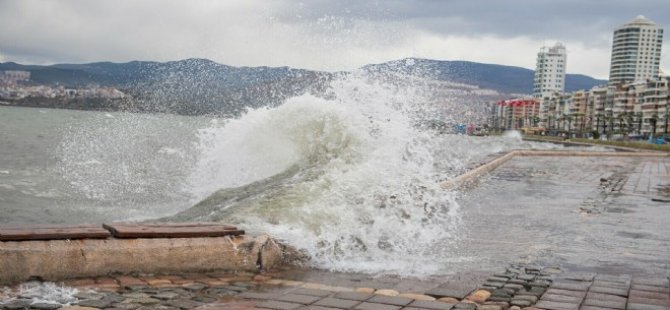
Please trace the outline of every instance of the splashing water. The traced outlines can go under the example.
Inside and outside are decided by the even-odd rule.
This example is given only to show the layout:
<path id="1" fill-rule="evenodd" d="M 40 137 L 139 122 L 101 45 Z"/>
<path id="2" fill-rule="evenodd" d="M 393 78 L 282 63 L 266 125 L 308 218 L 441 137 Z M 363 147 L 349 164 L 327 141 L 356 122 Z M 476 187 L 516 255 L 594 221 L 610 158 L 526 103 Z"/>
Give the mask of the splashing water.
<path id="1" fill-rule="evenodd" d="M 510 149 L 536 147 L 540 145 L 502 137 L 473 137 L 440 133 L 453 124 L 481 117 L 490 92 L 460 84 L 438 81 L 415 75 L 398 76 L 387 72 L 359 72 L 334 79 L 325 92 L 294 97 L 275 107 L 251 109 L 238 118 L 220 119 L 120 113 L 98 114 L 68 129 L 57 149 L 60 158 L 58 172 L 66 182 L 63 192 L 70 196 L 63 200 L 82 199 L 82 211 L 96 205 L 105 220 L 160 218 L 183 221 L 220 221 L 240 225 L 249 231 L 269 233 L 311 254 L 311 266 L 332 270 L 419 276 L 449 272 L 449 262 L 467 261 L 472 258 L 459 252 L 460 215 L 457 192 L 443 191 L 438 184 L 459 174 L 491 154 Z M 442 130 L 424 124 L 444 123 Z"/>
<path id="2" fill-rule="evenodd" d="M 5 303 L 10 303 L 19 297 L 23 300 L 29 300 L 31 304 L 42 303 L 68 305 L 78 300 L 73 296 L 79 292 L 76 288 L 69 287 L 50 282 L 27 282 L 20 285 L 14 291 L 7 288 L 4 289 L 5 298 L 0 300 L 0 304 Z"/>
<path id="3" fill-rule="evenodd" d="M 439 182 L 464 170 L 469 161 L 523 142 L 506 139 L 486 139 L 479 149 L 473 138 L 444 135 L 417 126 L 421 121 L 435 117 L 435 101 L 426 97 L 427 93 L 412 82 L 401 85 L 370 80 L 365 74 L 334 81 L 327 99 L 306 95 L 293 98 L 277 108 L 252 110 L 240 118 L 216 123 L 200 132 L 200 162 L 189 179 L 191 189 L 205 200 L 171 218 L 181 220 L 217 220 L 239 224 L 274 235 L 310 253 L 313 267 L 342 271 L 380 272 L 404 275 L 433 274 L 443 270 L 446 262 L 465 259 L 453 251 L 459 228 L 457 193 L 441 190 Z"/>
<path id="4" fill-rule="evenodd" d="M 520 132 L 516 130 L 508 130 L 510 131 L 505 131 L 503 135 L 504 138 L 518 140 L 516 141 L 520 141 L 522 140 L 522 136 Z"/>

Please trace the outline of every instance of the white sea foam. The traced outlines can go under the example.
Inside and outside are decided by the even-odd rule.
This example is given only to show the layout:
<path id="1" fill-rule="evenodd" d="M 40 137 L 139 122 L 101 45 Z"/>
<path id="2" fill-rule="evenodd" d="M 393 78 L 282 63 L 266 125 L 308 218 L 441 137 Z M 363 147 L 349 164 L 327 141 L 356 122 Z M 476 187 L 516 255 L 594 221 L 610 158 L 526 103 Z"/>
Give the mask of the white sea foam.
<path id="1" fill-rule="evenodd" d="M 384 83 L 362 74 L 333 82 L 328 99 L 307 95 L 292 98 L 279 107 L 253 110 L 239 118 L 214 124 L 200 133 L 200 161 L 189 179 L 190 187 L 201 199 L 221 188 L 232 188 L 267 179 L 295 165 L 301 168 L 296 175 L 291 174 L 282 179 L 272 180 L 272 184 L 226 191 L 227 199 L 220 202 L 212 198 L 203 202 L 211 209 L 199 214 L 219 219 L 218 213 L 226 211 L 224 220 L 243 225 L 248 229 L 267 232 L 307 251 L 312 257 L 311 266 L 330 270 L 407 275 L 425 275 L 448 271 L 448 263 L 470 259 L 459 255 L 454 245 L 458 238 L 459 216 L 458 193 L 444 191 L 438 186 L 439 182 L 461 172 L 472 161 L 505 149 L 521 147 L 522 140 L 444 135 L 420 127 L 422 121 L 437 117 L 431 92 L 413 83 Z M 439 102 L 448 110 L 450 104 L 463 104 L 446 97 Z"/>
<path id="2" fill-rule="evenodd" d="M 11 290 L 5 287 L 4 292 L 5 298 L 0 301 L 6 303 L 10 302 L 18 297 L 30 300 L 31 304 L 40 303 L 44 303 L 68 305 L 78 300 L 73 296 L 79 292 L 76 288 L 61 285 L 51 282 L 27 282 L 18 286 L 17 290 Z"/>

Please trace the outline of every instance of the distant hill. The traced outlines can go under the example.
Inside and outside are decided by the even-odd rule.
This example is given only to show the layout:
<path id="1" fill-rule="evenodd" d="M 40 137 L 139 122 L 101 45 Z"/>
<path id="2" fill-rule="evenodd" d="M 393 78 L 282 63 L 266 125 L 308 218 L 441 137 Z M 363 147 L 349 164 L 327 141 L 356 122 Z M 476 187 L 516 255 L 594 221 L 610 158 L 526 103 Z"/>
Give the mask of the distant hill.
<path id="1" fill-rule="evenodd" d="M 195 115 L 211 113 L 224 114 L 236 114 L 247 108 L 277 104 L 289 97 L 307 92 L 331 79 L 331 73 L 281 67 L 234 67 L 220 64 L 204 59 L 186 59 L 186 60 L 166 62 L 152 62 L 136 61 L 125 63 L 102 62 L 86 64 L 60 64 L 48 66 L 22 65 L 14 63 L 0 63 L 0 70 L 23 70 L 31 72 L 31 83 L 77 87 L 92 85 L 116 87 L 129 94 L 134 98 L 131 110 L 144 111 L 153 111 Z"/>
<path id="2" fill-rule="evenodd" d="M 115 87 L 133 96 L 132 102 L 125 101 L 118 109 L 165 112 L 194 115 L 211 113 L 224 114 L 237 114 L 247 108 L 280 104 L 287 98 L 308 92 L 317 94 L 322 93 L 332 79 L 347 72 L 333 73 L 284 67 L 236 67 L 224 65 L 205 59 L 188 59 L 179 61 L 163 62 L 135 61 L 124 63 L 101 62 L 85 64 L 59 64 L 47 66 L 17 64 L 12 62 L 0 63 L 0 70 L 23 70 L 31 72 L 31 83 L 75 87 L 94 85 Z M 461 61 L 442 61 L 425 59 L 409 58 L 365 66 L 360 69 L 375 74 L 398 73 L 429 77 L 439 80 L 474 85 L 484 89 L 495 90 L 502 94 L 528 94 L 532 92 L 533 70 L 517 67 Z M 590 88 L 607 82 L 582 75 L 568 74 L 566 78 L 566 91 Z M 62 101 L 57 107 L 68 106 Z M 105 106 L 115 109 L 113 104 Z"/>
<path id="3" fill-rule="evenodd" d="M 492 89 L 502 93 L 513 94 L 532 94 L 534 71 L 519 67 L 463 61 L 446 61 L 412 58 L 399 60 L 365 66 L 363 69 L 373 72 L 386 71 L 399 71 L 419 75 L 427 75 L 438 79 L 479 86 L 481 88 Z M 589 89 L 595 86 L 606 84 L 607 80 L 598 80 L 585 75 L 575 74 L 566 74 L 566 91 L 570 92 L 582 89 Z"/>

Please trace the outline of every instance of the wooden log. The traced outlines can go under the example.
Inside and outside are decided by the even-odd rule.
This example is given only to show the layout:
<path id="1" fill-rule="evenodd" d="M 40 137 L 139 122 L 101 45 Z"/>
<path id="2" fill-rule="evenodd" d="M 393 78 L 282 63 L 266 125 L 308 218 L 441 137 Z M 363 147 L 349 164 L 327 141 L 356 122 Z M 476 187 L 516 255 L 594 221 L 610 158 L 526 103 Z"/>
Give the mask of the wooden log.
<path id="1" fill-rule="evenodd" d="M 0 228 L 0 241 L 19 241 L 42 240 L 84 239 L 103 239 L 111 237 L 110 232 L 98 225 L 40 225 L 42 226 L 26 227 L 4 227 Z"/>
<path id="2" fill-rule="evenodd" d="M 158 223 L 154 224 L 132 223 L 114 223 L 110 224 L 103 224 L 104 228 L 109 230 L 115 238 L 186 238 L 209 237 L 234 236 L 243 235 L 245 232 L 233 226 L 221 224 L 185 223 Z"/>

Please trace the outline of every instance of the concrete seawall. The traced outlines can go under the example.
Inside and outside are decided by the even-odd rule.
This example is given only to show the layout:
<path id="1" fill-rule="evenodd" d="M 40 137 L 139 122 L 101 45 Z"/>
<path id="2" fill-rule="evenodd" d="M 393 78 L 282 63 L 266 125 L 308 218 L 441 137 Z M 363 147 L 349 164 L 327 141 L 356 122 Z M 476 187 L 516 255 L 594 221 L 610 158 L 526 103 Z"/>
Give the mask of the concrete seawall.
<path id="1" fill-rule="evenodd" d="M 574 157 L 578 156 L 583 157 L 666 157 L 670 156 L 668 153 L 651 151 L 647 152 L 606 152 L 584 151 L 545 150 L 513 150 L 502 155 L 484 164 L 466 172 L 450 180 L 441 183 L 440 186 L 447 190 L 454 189 L 475 181 L 481 176 L 492 171 L 517 156 L 529 157 L 538 156 L 553 156 Z"/>
<path id="2" fill-rule="evenodd" d="M 283 256 L 282 247 L 267 235 L 254 237 L 250 236 L 198 238 L 148 239 L 100 239 L 0 242 L 0 284 L 11 284 L 35 278 L 51 281 L 63 280 L 69 278 L 102 276 L 111 274 L 200 272 L 221 270 L 246 271 L 257 271 L 263 269 L 269 269 L 281 263 Z"/>

